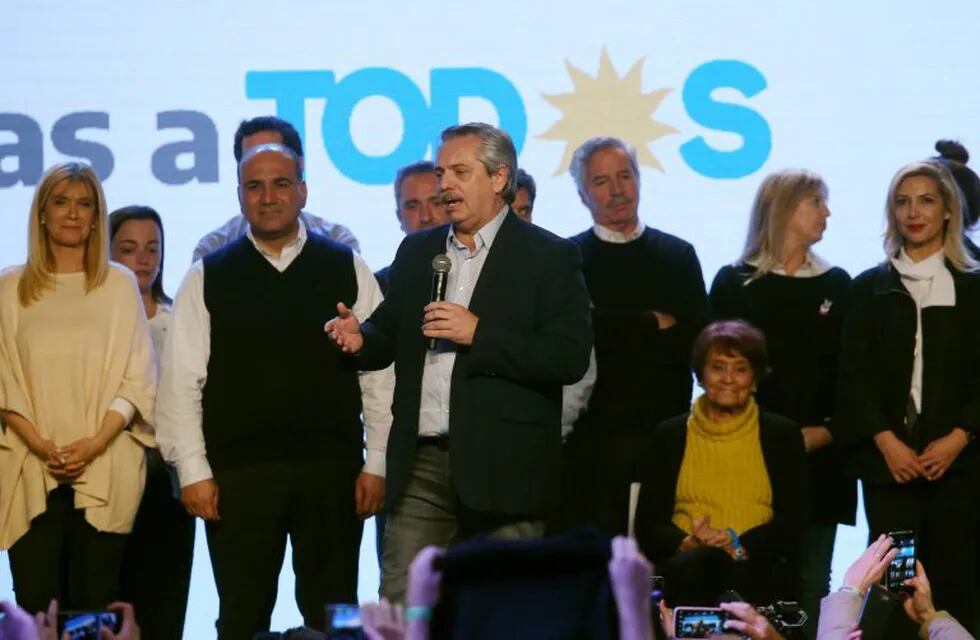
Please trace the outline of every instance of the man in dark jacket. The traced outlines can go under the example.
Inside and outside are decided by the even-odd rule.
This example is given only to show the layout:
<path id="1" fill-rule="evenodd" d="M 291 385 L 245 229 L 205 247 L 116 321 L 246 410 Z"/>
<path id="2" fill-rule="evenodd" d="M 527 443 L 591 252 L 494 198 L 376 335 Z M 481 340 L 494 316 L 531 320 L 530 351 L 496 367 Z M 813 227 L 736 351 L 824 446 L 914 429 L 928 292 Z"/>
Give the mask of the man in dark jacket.
<path id="1" fill-rule="evenodd" d="M 508 134 L 479 122 L 444 130 L 436 170 L 444 203 L 452 224 L 408 236 L 399 248 L 390 272 L 389 297 L 363 325 L 343 304 L 338 305 L 339 317 L 327 323 L 326 330 L 344 351 L 358 354 L 362 369 L 381 368 L 394 361 L 396 369 L 394 421 L 387 452 L 387 530 L 383 560 L 382 593 L 390 600 L 403 600 L 408 565 L 419 550 L 430 544 L 445 546 L 475 532 L 522 539 L 543 533 L 543 519 L 557 504 L 560 482 L 560 426 L 562 385 L 576 382 L 586 372 L 592 343 L 586 290 L 576 246 L 518 218 L 510 207 L 515 192 L 516 152 Z M 441 254 L 450 261 L 445 301 L 430 303 L 433 258 Z"/>

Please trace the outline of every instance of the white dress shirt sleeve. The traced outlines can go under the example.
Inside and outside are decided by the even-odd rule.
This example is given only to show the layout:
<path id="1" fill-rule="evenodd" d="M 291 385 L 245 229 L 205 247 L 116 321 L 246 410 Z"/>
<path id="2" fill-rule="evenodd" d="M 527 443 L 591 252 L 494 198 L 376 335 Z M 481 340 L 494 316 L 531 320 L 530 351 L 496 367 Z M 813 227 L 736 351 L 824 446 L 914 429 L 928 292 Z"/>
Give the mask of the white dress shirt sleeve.
<path id="1" fill-rule="evenodd" d="M 115 396 L 108 409 L 121 415 L 124 419 L 124 424 L 128 426 L 135 416 L 136 408 L 133 404 L 123 397 Z"/>
<path id="2" fill-rule="evenodd" d="M 155 425 L 157 440 L 163 457 L 176 465 L 181 487 L 214 477 L 207 459 L 202 422 L 202 394 L 207 376 L 207 367 L 210 351 L 210 317 L 204 302 L 204 277 L 202 261 L 196 261 L 185 277 L 175 298 L 171 333 L 165 345 L 161 365 L 161 378 L 158 394 Z"/>
<path id="3" fill-rule="evenodd" d="M 384 370 L 359 372 L 359 383 L 361 391 L 367 450 L 366 459 L 363 471 L 378 476 L 385 477 L 385 458 L 388 436 L 392 422 L 392 406 L 394 386 L 394 366 L 392 364 Z M 359 254 L 353 252 L 353 258 L 358 291 L 357 298 L 352 307 L 355 317 L 360 321 L 368 318 L 382 301 L 383 296 L 375 278 L 369 267 Z"/>
<path id="4" fill-rule="evenodd" d="M 581 380 L 574 384 L 563 387 L 562 401 L 562 421 L 561 434 L 563 439 L 568 437 L 573 430 L 575 423 L 588 404 L 595 384 L 597 373 L 597 366 L 594 347 L 590 354 L 589 367 Z"/>

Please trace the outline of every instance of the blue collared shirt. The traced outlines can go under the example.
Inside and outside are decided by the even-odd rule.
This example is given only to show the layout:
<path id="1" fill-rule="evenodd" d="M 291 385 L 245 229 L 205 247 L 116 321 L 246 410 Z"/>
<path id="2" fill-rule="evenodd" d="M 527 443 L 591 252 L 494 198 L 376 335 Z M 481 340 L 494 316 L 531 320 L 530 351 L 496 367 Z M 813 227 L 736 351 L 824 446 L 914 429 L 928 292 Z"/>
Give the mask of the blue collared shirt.
<path id="1" fill-rule="evenodd" d="M 451 378 L 456 356 L 456 345 L 448 340 L 439 340 L 436 350 L 426 352 L 422 378 L 419 419 L 419 436 L 433 436 L 449 434 L 449 417 Z M 447 277 L 446 301 L 468 307 L 475 287 L 495 238 L 510 208 L 505 206 L 497 215 L 474 234 L 475 247 L 472 251 L 458 240 L 451 226 L 446 241 L 446 253 L 453 265 Z"/>

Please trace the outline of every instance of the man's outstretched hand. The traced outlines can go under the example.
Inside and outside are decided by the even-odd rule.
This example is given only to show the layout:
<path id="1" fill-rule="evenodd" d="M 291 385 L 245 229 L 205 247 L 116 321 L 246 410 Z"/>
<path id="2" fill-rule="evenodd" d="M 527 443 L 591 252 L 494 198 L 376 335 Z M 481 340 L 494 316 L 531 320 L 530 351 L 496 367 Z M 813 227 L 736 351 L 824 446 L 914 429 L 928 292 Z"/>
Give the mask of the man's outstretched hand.
<path id="1" fill-rule="evenodd" d="M 332 341 L 344 352 L 353 354 L 359 352 L 363 345 L 363 336 L 360 329 L 360 323 L 351 310 L 344 303 L 338 302 L 337 307 L 338 315 L 324 324 L 324 330 Z"/>

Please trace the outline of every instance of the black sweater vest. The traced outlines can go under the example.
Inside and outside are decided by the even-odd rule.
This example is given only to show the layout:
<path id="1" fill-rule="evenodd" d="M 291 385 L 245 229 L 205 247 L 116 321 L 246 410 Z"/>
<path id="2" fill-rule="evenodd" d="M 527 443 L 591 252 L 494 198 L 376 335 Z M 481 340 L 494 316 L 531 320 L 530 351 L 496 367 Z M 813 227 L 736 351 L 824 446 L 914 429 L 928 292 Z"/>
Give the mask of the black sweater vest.
<path id="1" fill-rule="evenodd" d="M 356 369 L 351 358 L 333 347 L 322 329 L 325 321 L 335 315 L 338 300 L 351 307 L 358 294 L 351 249 L 311 232 L 300 254 L 283 273 L 274 268 L 246 237 L 204 258 L 204 301 L 210 316 L 210 354 L 207 380 L 203 392 L 203 427 L 209 463 L 216 472 L 274 460 L 319 459 L 360 466 L 362 459 L 361 399 Z"/>

